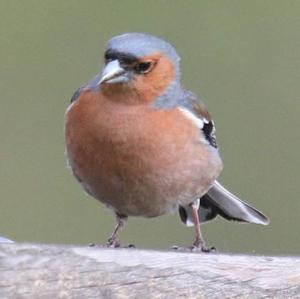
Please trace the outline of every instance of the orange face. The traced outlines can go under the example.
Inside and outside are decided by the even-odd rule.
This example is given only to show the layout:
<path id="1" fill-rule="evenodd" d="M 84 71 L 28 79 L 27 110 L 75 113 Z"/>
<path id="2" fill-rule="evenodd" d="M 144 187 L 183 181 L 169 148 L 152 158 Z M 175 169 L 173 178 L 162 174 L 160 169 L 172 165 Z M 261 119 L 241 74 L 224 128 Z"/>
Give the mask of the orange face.
<path id="1" fill-rule="evenodd" d="M 111 97 L 116 97 L 120 101 L 119 96 L 121 96 L 121 100 L 128 101 L 130 98 L 134 103 L 139 102 L 141 103 L 150 102 L 154 100 L 162 94 L 167 87 L 171 84 L 175 77 L 175 70 L 173 64 L 166 56 L 159 53 L 155 53 L 137 59 L 132 61 L 113 60 L 108 60 L 104 69 L 102 78 L 100 82 L 102 92 L 107 94 Z M 111 69 L 109 65 L 113 65 Z"/>

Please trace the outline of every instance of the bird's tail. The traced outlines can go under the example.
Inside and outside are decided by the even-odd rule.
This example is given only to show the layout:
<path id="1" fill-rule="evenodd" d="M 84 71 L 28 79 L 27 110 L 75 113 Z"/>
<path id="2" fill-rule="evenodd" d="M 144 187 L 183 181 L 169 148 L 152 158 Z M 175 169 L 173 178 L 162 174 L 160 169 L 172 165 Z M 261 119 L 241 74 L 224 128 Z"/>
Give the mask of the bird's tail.
<path id="1" fill-rule="evenodd" d="M 199 213 L 198 211 L 199 217 L 201 222 L 205 222 L 215 218 L 218 214 L 228 220 L 259 224 L 265 225 L 269 224 L 269 220 L 267 216 L 248 204 L 244 202 L 230 192 L 219 183 L 216 180 L 214 184 L 211 188 L 200 200 Z M 190 207 L 184 207 L 180 206 L 179 211 L 181 219 L 185 224 L 189 226 L 193 225 L 193 222 L 191 218 L 191 212 Z"/>

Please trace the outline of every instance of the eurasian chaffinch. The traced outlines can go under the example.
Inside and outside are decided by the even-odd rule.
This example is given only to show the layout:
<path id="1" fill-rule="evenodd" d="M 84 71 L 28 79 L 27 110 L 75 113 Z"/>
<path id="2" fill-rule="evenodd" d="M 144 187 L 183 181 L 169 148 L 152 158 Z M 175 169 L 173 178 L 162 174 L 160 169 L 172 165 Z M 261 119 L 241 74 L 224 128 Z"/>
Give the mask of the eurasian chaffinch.
<path id="1" fill-rule="evenodd" d="M 180 59 L 173 46 L 161 39 L 144 33 L 127 33 L 113 38 L 108 42 L 105 53 L 105 64 L 102 72 L 76 91 L 66 112 L 65 119 L 65 138 L 68 161 L 74 175 L 82 185 L 86 192 L 112 209 L 117 216 L 117 225 L 112 235 L 108 240 L 107 246 L 118 247 L 117 233 L 123 226 L 128 216 L 156 217 L 178 209 L 182 221 L 189 226 L 194 226 L 196 235 L 193 247 L 205 252 L 209 251 L 201 234 L 200 223 L 213 219 L 219 214 L 226 219 L 267 225 L 269 221 L 267 217 L 225 189 L 217 180 L 223 166 L 216 140 L 214 123 L 204 104 L 191 92 L 184 89 L 180 82 Z"/>

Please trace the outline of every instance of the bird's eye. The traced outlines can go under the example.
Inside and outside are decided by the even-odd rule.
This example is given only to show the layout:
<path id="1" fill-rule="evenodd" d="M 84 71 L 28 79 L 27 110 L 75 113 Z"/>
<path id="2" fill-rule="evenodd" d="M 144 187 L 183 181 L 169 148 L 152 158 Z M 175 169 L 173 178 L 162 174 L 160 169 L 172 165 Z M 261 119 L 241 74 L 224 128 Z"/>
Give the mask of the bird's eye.
<path id="1" fill-rule="evenodd" d="M 142 62 L 138 63 L 135 67 L 135 71 L 140 74 L 144 74 L 148 72 L 152 69 L 153 63 L 148 61 L 146 62 Z"/>

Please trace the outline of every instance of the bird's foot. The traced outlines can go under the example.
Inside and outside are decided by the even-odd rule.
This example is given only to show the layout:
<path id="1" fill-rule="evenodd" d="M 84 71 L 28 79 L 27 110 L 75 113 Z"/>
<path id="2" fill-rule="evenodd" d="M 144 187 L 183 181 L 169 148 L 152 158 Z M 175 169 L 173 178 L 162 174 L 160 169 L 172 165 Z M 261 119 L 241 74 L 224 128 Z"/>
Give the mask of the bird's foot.
<path id="1" fill-rule="evenodd" d="M 217 251 L 217 249 L 215 247 L 203 245 L 199 246 L 192 245 L 194 246 L 191 246 L 191 251 L 194 252 L 212 253 L 216 253 Z"/>
<path id="2" fill-rule="evenodd" d="M 197 244 L 199 245 L 193 244 L 192 246 L 184 247 L 176 246 L 176 245 L 171 247 L 171 251 L 172 250 L 180 252 L 194 252 L 211 253 L 215 253 L 217 251 L 215 247 L 209 247 L 204 244 Z"/>
<path id="3" fill-rule="evenodd" d="M 123 246 L 121 244 L 116 238 L 109 238 L 106 244 L 106 247 L 109 248 L 136 248 L 135 245 L 131 244 Z"/>
<path id="4" fill-rule="evenodd" d="M 104 245 L 93 243 L 88 244 L 89 247 L 100 248 L 129 248 L 127 249 L 132 248 L 136 248 L 136 246 L 132 244 L 127 245 L 125 246 L 121 246 L 120 242 L 115 242 L 117 243 L 110 244 L 108 240 L 107 243 Z"/>
<path id="5" fill-rule="evenodd" d="M 112 238 L 112 237 L 108 239 L 106 243 L 106 247 L 111 248 L 120 248 L 121 246 L 120 242 L 115 238 Z"/>
<path id="6" fill-rule="evenodd" d="M 203 252 L 205 253 L 216 252 L 216 248 L 214 247 L 212 247 L 206 246 L 205 241 L 204 243 L 203 239 L 196 239 L 192 247 L 191 246 L 191 251 L 196 252 Z"/>

